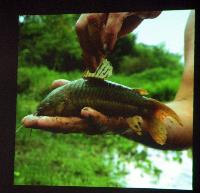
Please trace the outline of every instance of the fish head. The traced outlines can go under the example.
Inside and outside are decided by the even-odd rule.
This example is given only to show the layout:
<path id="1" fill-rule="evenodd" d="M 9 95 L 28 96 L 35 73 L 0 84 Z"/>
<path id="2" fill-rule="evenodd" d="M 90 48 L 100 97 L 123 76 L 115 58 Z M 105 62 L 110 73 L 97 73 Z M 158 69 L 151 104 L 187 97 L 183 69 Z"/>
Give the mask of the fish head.
<path id="1" fill-rule="evenodd" d="M 65 115 L 65 111 L 68 109 L 69 111 L 72 107 L 70 99 L 69 94 L 68 92 L 63 92 L 63 90 L 61 89 L 55 89 L 48 95 L 47 96 L 47 97 L 43 99 L 39 105 L 38 104 L 36 115 L 39 116 L 60 116 Z"/>
<path id="2" fill-rule="evenodd" d="M 38 105 L 37 110 L 36 116 L 37 115 L 38 116 L 53 116 L 57 115 L 57 106 L 58 106 L 57 104 L 53 102 L 49 102 L 48 100 L 44 100 Z"/>

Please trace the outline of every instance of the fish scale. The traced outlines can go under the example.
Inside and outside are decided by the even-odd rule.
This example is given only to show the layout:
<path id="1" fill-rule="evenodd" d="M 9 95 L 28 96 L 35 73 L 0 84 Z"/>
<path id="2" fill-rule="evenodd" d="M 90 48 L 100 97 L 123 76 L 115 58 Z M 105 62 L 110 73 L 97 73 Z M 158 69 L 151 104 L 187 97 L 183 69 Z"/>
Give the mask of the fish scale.
<path id="1" fill-rule="evenodd" d="M 70 95 L 71 101 L 74 106 L 76 106 L 76 108 L 81 109 L 86 106 L 89 106 L 94 108 L 108 115 L 132 115 L 136 113 L 137 111 L 137 106 L 136 108 L 134 104 L 131 104 L 131 100 L 133 103 L 133 99 L 135 94 L 131 89 L 127 87 L 123 87 L 117 84 L 112 83 L 107 81 L 101 82 L 101 80 L 88 80 L 80 79 L 69 83 L 71 84 L 68 89 L 70 89 Z M 97 86 L 95 85 L 100 84 Z"/>

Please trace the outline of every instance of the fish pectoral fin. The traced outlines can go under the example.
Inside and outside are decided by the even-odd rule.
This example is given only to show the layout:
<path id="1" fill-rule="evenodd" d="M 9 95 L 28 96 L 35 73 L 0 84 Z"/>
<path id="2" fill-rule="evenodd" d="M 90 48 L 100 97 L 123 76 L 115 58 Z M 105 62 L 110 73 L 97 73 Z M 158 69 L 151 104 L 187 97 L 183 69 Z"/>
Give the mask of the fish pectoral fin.
<path id="1" fill-rule="evenodd" d="M 142 124 L 142 120 L 143 121 L 141 116 L 139 116 L 135 115 L 135 116 L 127 118 L 127 122 L 129 126 L 133 131 L 139 135 L 142 135 L 142 126 L 141 128 Z"/>
<path id="2" fill-rule="evenodd" d="M 149 120 L 148 129 L 148 131 L 151 136 L 155 142 L 161 145 L 164 145 L 166 143 L 167 137 L 167 131 L 166 127 L 167 127 L 164 123 L 164 122 L 156 118 L 152 118 L 154 119 Z"/>
<path id="3" fill-rule="evenodd" d="M 138 88 L 131 89 L 133 90 L 133 91 L 141 95 L 148 95 L 149 94 L 147 90 Z"/>
<path id="4" fill-rule="evenodd" d="M 109 61 L 107 59 L 103 59 L 103 60 L 94 73 L 89 72 L 89 70 L 85 71 L 83 75 L 83 78 L 87 79 L 88 78 L 92 78 L 105 79 L 111 76 L 112 74 L 113 68 Z"/>
<path id="5" fill-rule="evenodd" d="M 145 119 L 145 122 L 148 124 L 144 127 L 146 128 L 145 131 L 147 131 L 151 136 L 155 142 L 161 145 L 163 145 L 166 143 L 167 137 L 167 131 L 166 127 L 167 127 L 163 121 L 158 118 L 154 116 L 150 117 L 152 118 Z M 143 128 L 142 130 L 143 121 L 144 121 L 142 117 L 140 116 L 135 115 L 135 116 L 127 118 L 127 122 L 130 128 L 131 129 L 136 133 L 141 136 Z"/>

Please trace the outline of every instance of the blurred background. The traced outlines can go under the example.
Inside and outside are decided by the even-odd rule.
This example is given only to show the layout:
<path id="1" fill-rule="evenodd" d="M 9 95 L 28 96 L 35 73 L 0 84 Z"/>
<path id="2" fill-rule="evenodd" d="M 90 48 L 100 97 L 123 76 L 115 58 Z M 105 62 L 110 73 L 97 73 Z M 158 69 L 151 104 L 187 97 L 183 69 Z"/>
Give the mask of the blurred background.
<path id="1" fill-rule="evenodd" d="M 76 186 L 117 187 L 136 187 L 161 188 L 192 189 L 192 153 L 191 149 L 182 151 L 161 151 L 150 148 L 116 135 L 93 136 L 89 136 L 82 134 L 55 134 L 33 129 L 30 136 L 30 129 L 22 128 L 16 135 L 15 167 L 14 176 L 15 184 L 34 185 L 53 185 Z M 53 80 L 61 78 L 72 80 L 80 78 L 84 69 L 81 56 L 81 51 L 75 31 L 75 24 L 80 15 L 76 14 L 62 14 L 64 15 L 26 16 L 19 16 L 18 71 L 17 87 L 18 89 L 17 98 L 16 129 L 20 126 L 22 118 L 28 114 L 34 113 L 37 105 L 50 91 L 50 86 Z M 123 38 L 118 41 L 113 51 L 107 56 L 114 68 L 114 74 L 109 80 L 133 87 L 143 88 L 149 91 L 151 97 L 164 102 L 169 101 L 173 99 L 179 86 L 184 66 L 183 54 L 184 34 L 184 29 L 189 13 L 188 9 L 181 11 L 164 11 L 158 18 L 145 20 L 134 32 Z M 176 173 L 172 172 L 176 169 Z"/>

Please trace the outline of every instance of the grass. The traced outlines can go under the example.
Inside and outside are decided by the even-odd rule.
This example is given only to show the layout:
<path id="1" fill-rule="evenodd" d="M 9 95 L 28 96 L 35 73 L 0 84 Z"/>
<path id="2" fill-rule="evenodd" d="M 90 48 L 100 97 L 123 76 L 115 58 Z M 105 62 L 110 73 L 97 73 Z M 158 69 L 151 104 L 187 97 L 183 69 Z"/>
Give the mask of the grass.
<path id="1" fill-rule="evenodd" d="M 39 185 L 58 185 L 77 186 L 116 187 L 123 187 L 125 183 L 123 178 L 127 173 L 124 163 L 129 162 L 133 163 L 135 167 L 139 168 L 145 173 L 147 173 L 154 178 L 158 179 L 161 172 L 148 158 L 148 152 L 147 148 L 134 142 L 116 135 L 93 136 L 89 136 L 82 134 L 70 134 L 66 135 L 60 134 L 55 134 L 33 129 L 30 137 L 30 130 L 23 128 L 16 135 L 15 167 L 14 180 L 14 184 Z M 21 119 L 26 115 L 34 112 L 39 101 L 51 90 L 50 86 L 53 80 L 61 78 L 73 80 L 81 77 L 81 73 L 77 71 L 68 73 L 59 73 L 48 69 L 44 67 L 39 68 L 35 67 L 28 68 L 19 68 L 18 75 L 17 120 L 16 127 L 19 127 Z M 166 70 L 160 69 L 154 70 L 133 75 L 134 76 L 127 76 L 120 74 L 112 76 L 111 80 L 132 87 L 139 87 L 144 88 L 150 91 L 151 95 L 163 100 L 169 100 L 174 97 L 180 81 L 180 72 L 175 72 L 169 71 L 161 77 L 161 74 L 166 72 Z M 174 157 L 180 157 L 180 154 L 175 154 Z M 117 162 L 114 158 L 118 155 Z M 138 151 L 138 147 L 143 150 Z M 156 80 L 152 77 L 156 76 Z"/>

